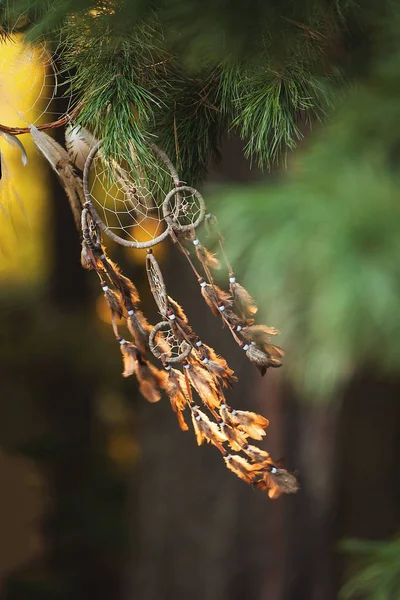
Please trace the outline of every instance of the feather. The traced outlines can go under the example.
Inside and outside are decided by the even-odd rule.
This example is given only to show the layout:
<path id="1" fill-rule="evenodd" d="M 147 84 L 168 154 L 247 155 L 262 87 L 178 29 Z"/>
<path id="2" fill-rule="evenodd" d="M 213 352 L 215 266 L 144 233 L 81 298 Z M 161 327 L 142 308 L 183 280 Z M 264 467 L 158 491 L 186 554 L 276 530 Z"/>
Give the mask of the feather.
<path id="1" fill-rule="evenodd" d="M 220 425 L 221 429 L 225 435 L 228 441 L 230 448 L 235 451 L 241 451 L 247 444 L 246 434 L 222 421 Z"/>
<path id="2" fill-rule="evenodd" d="M 226 455 L 224 459 L 226 466 L 241 479 L 247 483 L 253 483 L 257 472 L 259 470 L 258 466 L 250 463 L 244 458 L 240 456 L 236 455 Z"/>
<path id="3" fill-rule="evenodd" d="M 118 266 L 111 260 L 107 256 L 104 248 L 102 248 L 101 261 L 109 277 L 116 288 L 120 291 L 127 309 L 130 310 L 138 304 L 140 299 L 136 286 L 126 277 L 122 274 Z"/>
<path id="4" fill-rule="evenodd" d="M 170 297 L 168 295 L 168 301 L 170 308 L 173 312 L 177 318 L 178 318 L 185 323 L 189 323 L 186 315 L 182 307 L 174 300 Z"/>
<path id="5" fill-rule="evenodd" d="M 228 308 L 232 307 L 232 299 L 230 295 L 215 285 L 211 285 L 205 282 L 204 279 L 200 278 L 199 281 L 203 297 L 213 314 L 216 316 L 221 312 L 219 306 L 223 307 L 222 311 Z"/>
<path id="6" fill-rule="evenodd" d="M 254 482 L 254 487 L 261 490 L 265 490 L 268 489 L 268 496 L 272 499 L 279 498 L 283 493 L 288 494 L 293 494 L 297 492 L 299 488 L 299 485 L 294 475 L 293 475 L 286 470 L 277 467 L 273 465 L 269 465 L 268 469 L 263 474 L 262 478 Z"/>
<path id="7" fill-rule="evenodd" d="M 276 335 L 280 333 L 276 328 L 270 327 L 260 324 L 262 325 L 255 325 L 242 327 L 240 330 L 241 335 L 245 340 L 250 342 L 254 342 L 261 347 L 270 344 L 270 336 Z"/>
<path id="8" fill-rule="evenodd" d="M 258 462 L 266 463 L 267 462 L 273 462 L 268 452 L 261 449 L 253 445 L 248 444 L 242 449 L 253 461 Z"/>
<path id="9" fill-rule="evenodd" d="M 140 310 L 134 310 L 132 308 L 128 310 L 127 324 L 130 331 L 138 348 L 143 354 L 147 352 L 148 346 L 149 335 L 152 329 L 147 320 L 143 314 Z"/>
<path id="10" fill-rule="evenodd" d="M 170 368 L 168 372 L 168 377 L 164 384 L 164 388 L 170 400 L 171 406 L 177 416 L 179 425 L 182 430 L 188 430 L 188 427 L 183 417 L 182 412 L 185 408 L 189 400 L 187 395 L 185 378 L 179 370 Z"/>
<path id="11" fill-rule="evenodd" d="M 189 343 L 194 347 L 198 338 L 189 325 L 183 321 L 179 319 L 175 319 L 170 321 L 171 328 L 173 332 L 175 337 L 180 341 L 185 341 Z"/>
<path id="12" fill-rule="evenodd" d="M 81 263 L 82 267 L 88 270 L 92 270 L 94 268 L 94 264 L 93 255 L 90 251 L 86 243 L 82 241 L 81 258 Z"/>
<path id="13" fill-rule="evenodd" d="M 69 123 L 65 131 L 65 143 L 71 162 L 77 166 L 82 172 L 83 170 L 90 151 L 97 141 L 88 130 L 79 125 Z"/>
<path id="14" fill-rule="evenodd" d="M 120 295 L 116 292 L 110 289 L 105 283 L 106 282 L 102 282 L 102 287 L 104 294 L 105 299 L 110 309 L 112 315 L 117 317 L 122 318 L 123 314 L 123 308 L 122 299 Z"/>
<path id="15" fill-rule="evenodd" d="M 199 348 L 200 360 L 214 376 L 220 379 L 224 387 L 232 387 L 232 383 L 238 379 L 234 375 L 234 371 L 230 369 L 225 359 L 215 353 L 214 349 L 202 343 Z"/>
<path id="16" fill-rule="evenodd" d="M 26 151 L 24 146 L 17 136 L 8 133 L 4 131 L 0 131 L 0 134 L 11 146 L 16 147 L 20 150 L 21 154 L 21 159 L 23 166 L 26 166 L 28 162 L 28 159 Z"/>
<path id="17" fill-rule="evenodd" d="M 227 441 L 225 434 L 221 431 L 216 423 L 214 423 L 196 406 L 192 411 L 192 420 L 197 442 L 199 446 L 205 441 L 214 444 L 221 452 L 225 452 L 222 443 Z"/>
<path id="18" fill-rule="evenodd" d="M 224 404 L 221 404 L 220 409 L 220 416 L 225 422 L 233 426 L 238 427 L 250 437 L 260 441 L 265 434 L 264 428 L 265 430 L 269 425 L 269 421 L 263 416 L 253 412 L 237 410 L 231 408 Z"/>
<path id="19" fill-rule="evenodd" d="M 68 155 L 65 149 L 52 138 L 48 135 L 37 129 L 34 125 L 30 125 L 29 128 L 32 138 L 36 146 L 49 163 L 52 168 L 57 174 L 67 195 L 77 228 L 80 230 L 81 224 L 81 209 L 85 201 L 83 191 L 82 182 L 77 176 L 72 165 L 70 164 Z"/>
<path id="20" fill-rule="evenodd" d="M 165 372 L 158 369 L 152 364 L 143 358 L 139 352 L 137 352 L 137 357 L 136 374 L 139 384 L 139 390 L 146 400 L 152 403 L 158 402 L 161 398 L 160 388 L 165 388 L 165 382 L 167 376 Z"/>
<path id="21" fill-rule="evenodd" d="M 229 308 L 224 308 L 221 310 L 220 308 L 220 310 L 223 314 L 224 319 L 228 322 L 231 327 L 235 328 L 239 328 L 239 330 L 245 325 L 249 325 L 249 320 L 245 321 L 240 317 L 232 310 Z M 251 320 L 252 324 L 255 320 Z"/>
<path id="22" fill-rule="evenodd" d="M 186 370 L 190 382 L 192 386 L 196 391 L 202 401 L 207 408 L 212 409 L 219 407 L 221 400 L 221 396 L 210 373 L 200 365 L 191 360 L 190 365 Z"/>
<path id="23" fill-rule="evenodd" d="M 221 268 L 220 262 L 215 255 L 208 250 L 202 245 L 199 242 L 195 247 L 196 256 L 201 263 L 207 268 L 215 269 L 217 270 Z"/>
<path id="24" fill-rule="evenodd" d="M 237 312 L 244 318 L 248 316 L 248 315 L 253 316 L 258 312 L 258 308 L 254 300 L 247 290 L 240 284 L 236 280 L 233 274 L 230 278 L 230 292 L 232 296 L 234 306 Z"/>
<path id="25" fill-rule="evenodd" d="M 119 340 L 120 345 L 120 349 L 122 354 L 124 370 L 122 374 L 124 378 L 132 375 L 136 372 L 137 362 L 137 349 L 135 345 L 123 339 Z"/>
<path id="26" fill-rule="evenodd" d="M 263 377 L 269 367 L 277 368 L 283 365 L 277 356 L 281 356 L 283 353 L 283 351 L 277 347 L 273 346 L 268 346 L 268 350 L 266 351 L 263 350 L 253 343 L 249 345 L 247 344 L 242 347 L 246 350 L 246 354 L 249 359 L 259 370 Z M 274 357 L 272 354 L 272 352 L 277 354 Z"/>

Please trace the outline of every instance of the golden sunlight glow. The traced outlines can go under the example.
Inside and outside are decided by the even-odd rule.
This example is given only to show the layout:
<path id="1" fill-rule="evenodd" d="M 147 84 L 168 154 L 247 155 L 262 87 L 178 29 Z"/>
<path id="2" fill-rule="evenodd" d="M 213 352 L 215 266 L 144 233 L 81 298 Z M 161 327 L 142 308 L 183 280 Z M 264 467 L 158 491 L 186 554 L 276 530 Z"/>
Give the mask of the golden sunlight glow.
<path id="1" fill-rule="evenodd" d="M 45 275 L 48 265 L 45 229 L 47 222 L 46 212 L 47 200 L 46 172 L 43 168 L 43 163 L 35 149 L 29 135 L 24 135 L 19 138 L 24 145 L 28 154 L 28 165 L 24 167 L 21 161 L 21 155 L 18 149 L 10 146 L 4 138 L 0 136 L 0 148 L 2 160 L 2 177 L 0 181 L 0 279 L 15 282 L 39 281 Z M 19 40 L 7 41 L 1 43 L 0 78 L 0 123 L 10 126 L 25 126 L 29 123 L 35 123 L 40 119 L 46 106 L 46 96 L 50 96 L 44 83 L 46 78 L 44 62 L 48 62 L 48 55 L 43 55 L 43 49 L 38 49 L 37 54 Z"/>

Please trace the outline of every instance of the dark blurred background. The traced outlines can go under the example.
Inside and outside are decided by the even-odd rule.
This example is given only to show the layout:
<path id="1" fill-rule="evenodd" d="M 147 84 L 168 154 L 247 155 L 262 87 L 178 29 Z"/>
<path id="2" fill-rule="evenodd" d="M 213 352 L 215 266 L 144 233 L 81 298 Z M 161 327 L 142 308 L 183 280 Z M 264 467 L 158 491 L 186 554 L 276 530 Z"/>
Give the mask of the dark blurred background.
<path id="1" fill-rule="evenodd" d="M 273 501 L 251 489 L 228 472 L 212 447 L 197 448 L 193 434 L 180 432 L 166 398 L 152 406 L 139 396 L 135 381 L 122 380 L 120 358 L 94 278 L 80 268 L 80 243 L 66 199 L 54 175 L 34 156 L 21 185 L 12 155 L 9 166 L 16 169 L 21 204 L 14 202 L 2 214 L 0 318 L 1 387 L 0 424 L 0 591 L 6 600 L 188 600 L 330 600 L 337 597 L 353 563 L 340 548 L 340 541 L 351 538 L 386 540 L 397 534 L 400 514 L 400 480 L 397 467 L 400 459 L 400 378 L 361 364 L 352 365 L 348 382 L 326 402 L 310 398 L 279 371 L 260 378 L 257 371 L 243 361 L 234 344 L 207 311 L 187 267 L 169 243 L 159 253 L 169 290 L 184 306 L 195 330 L 227 359 L 240 378 L 231 397 L 232 405 L 266 414 L 270 420 L 266 446 L 273 456 L 282 458 L 286 468 L 298 471 L 301 488 L 297 495 Z M 224 141 L 221 162 L 213 167 L 207 185 L 253 183 L 262 177 L 243 160 L 242 143 L 234 138 Z M 145 251 L 131 254 L 113 247 L 113 255 L 137 285 L 150 320 L 155 323 L 156 312 L 146 284 L 144 267 Z M 382 352 L 377 332 L 376 351 Z"/>

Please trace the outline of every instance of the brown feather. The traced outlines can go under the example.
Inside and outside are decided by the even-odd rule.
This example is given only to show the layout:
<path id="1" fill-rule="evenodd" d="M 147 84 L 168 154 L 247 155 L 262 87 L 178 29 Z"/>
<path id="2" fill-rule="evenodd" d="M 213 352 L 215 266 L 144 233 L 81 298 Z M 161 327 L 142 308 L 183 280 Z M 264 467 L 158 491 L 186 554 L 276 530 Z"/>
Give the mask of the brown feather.
<path id="1" fill-rule="evenodd" d="M 255 482 L 254 485 L 257 489 L 264 490 L 268 489 L 268 496 L 272 499 L 279 498 L 283 493 L 290 494 L 296 493 L 298 491 L 299 487 L 297 480 L 293 475 L 284 469 L 277 468 L 273 465 L 270 465 L 268 470 L 264 472 L 262 478 Z"/>
<path id="2" fill-rule="evenodd" d="M 256 462 L 267 463 L 269 462 L 272 463 L 272 460 L 268 452 L 261 449 L 253 445 L 248 444 L 242 449 L 247 455 L 252 460 Z"/>
<path id="3" fill-rule="evenodd" d="M 218 269 L 222 268 L 220 262 L 215 255 L 208 250 L 203 245 L 199 244 L 195 246 L 195 250 L 198 260 L 205 266 L 212 269 Z"/>
<path id="4" fill-rule="evenodd" d="M 189 430 L 182 413 L 189 401 L 186 390 L 186 382 L 182 373 L 175 369 L 171 368 L 168 372 L 168 377 L 165 383 L 165 390 L 170 400 L 171 406 L 177 416 L 178 422 L 182 430 Z"/>
<path id="5" fill-rule="evenodd" d="M 256 345 L 251 343 L 246 351 L 246 354 L 249 359 L 259 370 L 263 377 L 269 367 L 278 367 L 282 365 L 282 364 L 279 360 L 263 350 Z M 278 350 L 283 353 L 280 349 L 274 346 L 269 347 L 269 348 Z"/>
<path id="6" fill-rule="evenodd" d="M 220 407 L 220 416 L 224 421 L 233 426 L 238 427 L 250 437 L 257 440 L 261 440 L 265 433 L 264 429 L 268 427 L 269 423 L 268 419 L 254 412 L 237 410 L 232 409 L 223 404 Z"/>
<path id="7" fill-rule="evenodd" d="M 128 309 L 137 305 L 140 299 L 135 285 L 126 277 L 122 273 L 117 265 L 107 257 L 104 247 L 102 250 L 102 263 L 109 277 L 117 289 L 121 292 L 124 302 Z"/>
<path id="8" fill-rule="evenodd" d="M 240 456 L 236 455 L 229 455 L 224 457 L 224 460 L 227 467 L 241 479 L 247 483 L 253 483 L 256 475 L 259 468 L 255 465 L 250 463 L 244 458 Z"/>
<path id="9" fill-rule="evenodd" d="M 214 444 L 221 452 L 225 452 L 222 443 L 227 441 L 225 434 L 220 429 L 217 424 L 212 422 L 197 406 L 192 411 L 192 421 L 196 436 L 197 442 L 199 446 L 205 441 Z"/>
<path id="10" fill-rule="evenodd" d="M 127 322 L 128 328 L 132 335 L 137 346 L 142 353 L 146 353 L 148 347 L 148 343 L 149 335 L 152 329 L 147 320 L 141 311 L 135 310 L 133 313 L 128 315 Z M 131 312 L 134 309 L 130 309 Z"/>
<path id="11" fill-rule="evenodd" d="M 147 400 L 152 403 L 158 402 L 161 398 L 160 388 L 165 388 L 166 373 L 158 369 L 153 365 L 147 361 L 138 353 L 136 369 L 136 374 L 139 384 L 139 390 L 146 399 Z"/>
<path id="12" fill-rule="evenodd" d="M 232 307 L 232 299 L 230 294 L 221 289 L 217 286 L 206 283 L 203 279 L 199 280 L 202 295 L 207 304 L 214 315 L 217 316 L 221 312 L 217 306 L 222 305 L 225 309 Z"/>
<path id="13" fill-rule="evenodd" d="M 276 335 L 280 333 L 277 329 L 263 325 L 251 325 L 253 326 L 242 327 L 240 333 L 246 341 L 254 342 L 262 347 L 264 344 L 269 345 L 271 340 L 270 341 L 270 336 Z"/>
<path id="14" fill-rule="evenodd" d="M 243 318 L 247 317 L 248 315 L 253 316 L 258 312 L 258 308 L 254 300 L 247 290 L 240 284 L 236 281 L 230 281 L 230 291 L 232 296 L 235 309 Z M 234 277 L 229 278 L 234 280 Z"/>
<path id="15" fill-rule="evenodd" d="M 186 370 L 190 383 L 197 393 L 206 407 L 210 409 L 217 408 L 221 402 L 220 392 L 218 391 L 214 381 L 210 373 L 199 364 L 192 360 L 190 363 L 190 368 L 186 369 Z"/>
<path id="16" fill-rule="evenodd" d="M 93 268 L 98 268 L 99 266 L 97 263 L 96 258 L 95 258 L 85 242 L 82 242 L 81 257 L 81 263 L 82 267 L 88 270 L 93 270 Z"/>
<path id="17" fill-rule="evenodd" d="M 189 323 L 186 315 L 182 307 L 175 300 L 168 296 L 168 302 L 170 306 L 171 309 L 178 318 L 185 323 Z"/>
<path id="18" fill-rule="evenodd" d="M 201 361 L 215 377 L 219 378 L 224 387 L 232 387 L 232 383 L 237 380 L 233 370 L 229 368 L 228 364 L 224 358 L 216 354 L 213 348 L 204 344 L 197 348 Z"/>
<path id="19" fill-rule="evenodd" d="M 246 435 L 240 431 L 240 430 L 229 425 L 223 421 L 220 426 L 223 432 L 227 438 L 230 448 L 235 451 L 242 451 L 243 447 L 247 445 Z"/>
<path id="20" fill-rule="evenodd" d="M 124 343 L 120 344 L 120 349 L 122 354 L 124 369 L 123 374 L 122 372 L 123 377 L 128 377 L 132 375 L 136 372 L 137 362 L 137 355 L 138 351 L 135 345 L 128 341 L 124 341 Z"/>
<path id="21" fill-rule="evenodd" d="M 103 290 L 105 299 L 110 310 L 112 315 L 122 318 L 123 314 L 123 308 L 122 299 L 119 293 L 111 290 L 107 286 L 103 286 Z"/>
<path id="22" fill-rule="evenodd" d="M 234 311 L 229 308 L 225 308 L 223 312 L 224 317 L 232 327 L 241 326 L 245 323 L 241 317 L 237 315 Z"/>
<path id="23" fill-rule="evenodd" d="M 206 366 L 213 375 L 221 380 L 223 387 L 227 387 L 232 388 L 233 381 L 237 381 L 237 378 L 234 374 L 233 370 L 229 368 L 224 358 L 216 357 L 216 360 L 208 360 Z"/>

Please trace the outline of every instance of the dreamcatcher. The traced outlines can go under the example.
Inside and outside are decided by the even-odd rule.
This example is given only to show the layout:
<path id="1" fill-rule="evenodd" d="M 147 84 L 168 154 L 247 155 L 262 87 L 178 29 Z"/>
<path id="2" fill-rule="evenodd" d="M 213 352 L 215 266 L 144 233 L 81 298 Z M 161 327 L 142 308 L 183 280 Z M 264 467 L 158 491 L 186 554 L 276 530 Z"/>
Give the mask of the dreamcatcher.
<path id="1" fill-rule="evenodd" d="M 198 444 L 210 443 L 220 451 L 227 467 L 241 479 L 275 498 L 282 493 L 295 493 L 298 487 L 295 477 L 275 463 L 267 452 L 255 445 L 251 440 L 262 441 L 269 423 L 266 418 L 254 412 L 239 410 L 230 406 L 226 394 L 237 379 L 224 358 L 218 355 L 192 328 L 182 306 L 168 294 L 161 269 L 151 249 L 169 237 L 185 257 L 199 285 L 199 291 L 213 314 L 231 334 L 239 349 L 264 375 L 268 368 L 281 367 L 283 351 L 270 340 L 279 333 L 275 328 L 255 323 L 257 305 L 244 287 L 238 283 L 225 253 L 216 218 L 207 212 L 202 195 L 194 188 L 181 182 L 174 166 L 164 152 L 154 144 L 149 144 L 153 159 L 151 167 L 141 164 L 133 146 L 129 147 L 130 161 L 125 164 L 105 157 L 102 142 L 97 140 L 87 131 L 73 123 L 74 110 L 61 119 L 41 128 L 31 124 L 23 131 L 0 126 L 15 143 L 17 134 L 29 131 L 36 146 L 57 173 L 67 193 L 76 222 L 82 235 L 82 266 L 95 273 L 110 311 L 112 328 L 123 359 L 123 377 L 136 376 L 141 394 L 150 402 L 158 402 L 164 394 L 168 397 L 181 429 L 187 431 L 191 420 Z M 142 311 L 138 291 L 133 283 L 108 256 L 104 241 L 106 237 L 123 246 L 138 249 L 147 249 L 146 268 L 149 285 L 160 316 L 159 322 L 151 326 Z M 221 267 L 220 259 L 208 250 L 202 240 L 207 236 L 215 240 L 221 260 L 227 271 L 226 290 L 216 285 L 213 272 Z M 66 124 L 66 150 L 42 130 Z M 83 172 L 80 176 L 74 166 Z"/>

